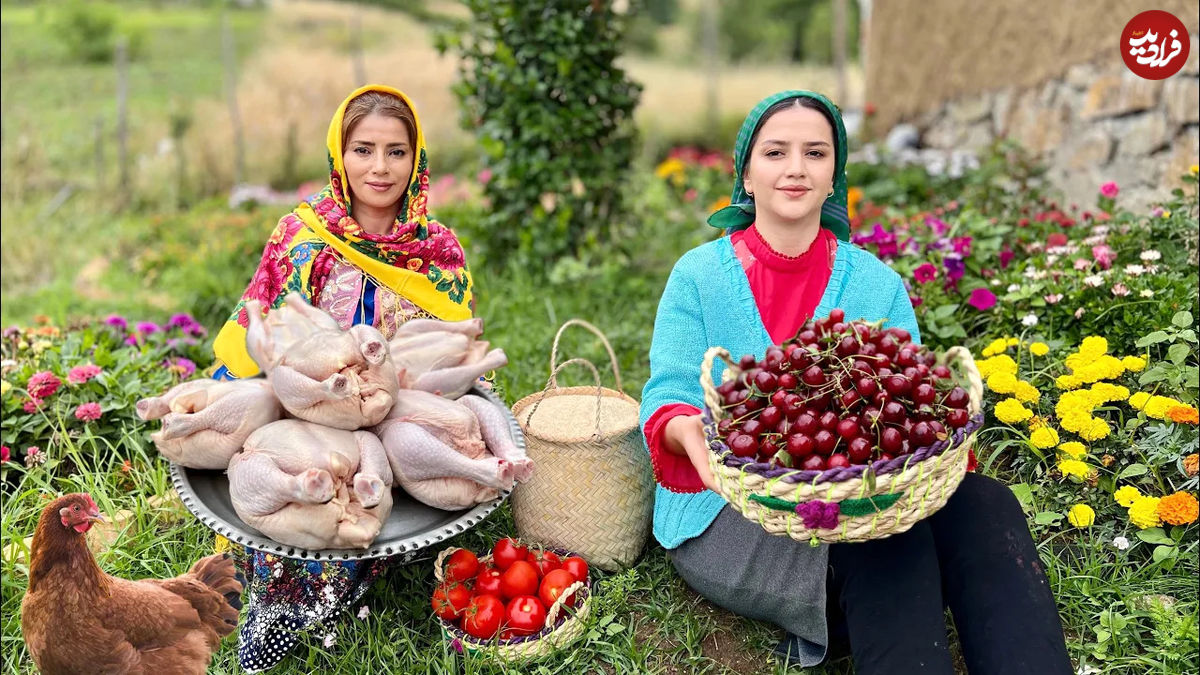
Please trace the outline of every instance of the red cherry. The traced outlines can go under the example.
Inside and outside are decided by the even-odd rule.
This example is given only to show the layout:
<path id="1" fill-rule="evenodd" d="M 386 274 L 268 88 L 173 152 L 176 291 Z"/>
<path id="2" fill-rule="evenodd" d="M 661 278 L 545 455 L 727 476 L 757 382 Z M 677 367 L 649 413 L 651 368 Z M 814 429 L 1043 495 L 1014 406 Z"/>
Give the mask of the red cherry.
<path id="1" fill-rule="evenodd" d="M 726 441 L 734 455 L 738 456 L 751 457 L 757 454 L 759 447 L 759 443 L 756 437 L 744 433 L 736 432 Z"/>
<path id="2" fill-rule="evenodd" d="M 754 385 L 760 391 L 768 394 L 776 390 L 778 386 L 778 376 L 772 372 L 764 370 L 758 373 L 754 378 Z"/>
<path id="3" fill-rule="evenodd" d="M 729 413 L 731 418 L 735 420 L 743 418 L 749 414 L 750 412 L 744 404 L 739 404 L 730 409 Z"/>
<path id="4" fill-rule="evenodd" d="M 855 384 L 855 388 L 862 397 L 868 399 L 874 396 L 879 390 L 876 382 L 873 378 L 867 377 L 862 377 L 857 380 Z"/>
<path id="5" fill-rule="evenodd" d="M 902 450 L 904 438 L 902 433 L 899 429 L 892 427 L 886 427 L 881 433 L 879 439 L 880 448 L 886 453 L 898 454 Z"/>
<path id="6" fill-rule="evenodd" d="M 758 418 L 767 429 L 772 430 L 778 429 L 780 423 L 784 417 L 782 410 L 773 405 L 763 409 Z"/>
<path id="7" fill-rule="evenodd" d="M 787 436 L 786 448 L 787 452 L 793 457 L 797 459 L 801 459 L 810 455 L 816 450 L 816 443 L 812 436 L 801 433 L 795 433 Z"/>
<path id="8" fill-rule="evenodd" d="M 885 461 L 889 461 L 895 458 L 892 454 L 890 454 L 885 452 L 881 454 L 879 459 Z"/>
<path id="9" fill-rule="evenodd" d="M 968 424 L 970 417 L 968 411 L 964 409 L 951 409 L 946 417 L 946 423 L 952 428 L 962 428 Z"/>
<path id="10" fill-rule="evenodd" d="M 837 444 L 838 439 L 831 431 L 824 429 L 820 429 L 813 437 L 817 447 L 815 452 L 827 456 L 832 453 Z"/>
<path id="11" fill-rule="evenodd" d="M 828 317 L 831 322 L 836 323 L 843 322 L 845 319 L 845 314 L 844 309 L 836 308 L 831 310 Z"/>
<path id="12" fill-rule="evenodd" d="M 801 332 L 797 335 L 797 339 L 802 343 L 806 345 L 815 345 L 818 340 L 818 336 L 816 332 L 812 327 Z"/>
<path id="13" fill-rule="evenodd" d="M 860 355 L 867 356 L 874 356 L 878 353 L 878 349 L 875 343 L 867 341 L 859 347 L 858 352 Z"/>
<path id="14" fill-rule="evenodd" d="M 917 365 L 916 352 L 909 348 L 902 348 L 896 356 L 896 363 L 903 367 L 911 367 Z"/>
<path id="15" fill-rule="evenodd" d="M 859 344 L 856 338 L 848 336 L 841 339 L 838 343 L 836 350 L 837 355 L 844 358 L 849 357 L 859 352 Z"/>
<path id="16" fill-rule="evenodd" d="M 816 417 L 810 414 L 804 413 L 799 415 L 790 428 L 796 432 L 811 436 L 817 432 L 821 428 Z"/>
<path id="17" fill-rule="evenodd" d="M 970 398 L 966 391 L 961 388 L 956 386 L 949 391 L 945 398 L 944 404 L 949 407 L 959 409 L 965 409 L 969 406 Z"/>
<path id="18" fill-rule="evenodd" d="M 765 398 L 756 396 L 746 398 L 743 404 L 749 412 L 759 411 L 765 407 L 767 402 Z"/>
<path id="19" fill-rule="evenodd" d="M 784 405 L 785 416 L 790 420 L 795 420 L 804 412 L 804 399 L 797 394 L 792 393 L 785 396 Z"/>
<path id="20" fill-rule="evenodd" d="M 875 427 L 880 421 L 881 412 L 879 408 L 872 406 L 863 409 L 862 418 L 868 426 Z"/>
<path id="21" fill-rule="evenodd" d="M 943 365 L 932 367 L 932 372 L 935 378 L 940 379 L 946 379 L 951 378 L 952 374 L 949 368 Z"/>
<path id="22" fill-rule="evenodd" d="M 782 390 L 792 391 L 796 389 L 799 383 L 799 379 L 794 373 L 786 372 L 779 376 L 778 386 Z"/>
<path id="23" fill-rule="evenodd" d="M 839 436 L 847 440 L 857 437 L 860 431 L 859 425 L 852 420 L 844 419 L 837 424 L 836 430 Z"/>
<path id="24" fill-rule="evenodd" d="M 803 459 L 800 464 L 800 468 L 803 470 L 814 471 L 824 471 L 827 467 L 824 458 L 816 454 L 811 454 Z"/>
<path id="25" fill-rule="evenodd" d="M 851 440 L 847 447 L 847 454 L 852 462 L 858 464 L 865 463 L 870 457 L 872 453 L 873 445 L 867 438 L 858 437 Z"/>
<path id="26" fill-rule="evenodd" d="M 890 336 L 884 336 L 877 342 L 879 353 L 890 358 L 896 356 L 898 349 L 898 345 L 894 338 Z"/>
<path id="27" fill-rule="evenodd" d="M 848 468 L 851 464 L 851 460 L 847 455 L 840 453 L 836 453 L 831 455 L 830 455 L 827 461 L 827 465 L 829 469 L 840 468 Z"/>
<path id="28" fill-rule="evenodd" d="M 825 411 L 818 419 L 821 428 L 832 431 L 835 430 L 840 420 L 837 414 L 832 411 Z"/>
<path id="29" fill-rule="evenodd" d="M 839 400 L 844 410 L 852 410 L 862 400 L 859 392 L 853 389 L 849 389 L 840 395 Z"/>
<path id="30" fill-rule="evenodd" d="M 812 387 L 818 387 L 826 383 L 826 378 L 824 373 L 819 366 L 813 365 L 804 371 L 802 378 L 803 382 Z"/>
<path id="31" fill-rule="evenodd" d="M 785 408 L 785 404 L 787 397 L 793 395 L 781 388 L 771 394 L 769 400 L 771 405 L 781 409 L 781 410 Z"/>
<path id="32" fill-rule="evenodd" d="M 757 359 L 751 354 L 746 354 L 741 357 L 739 361 L 739 368 L 743 371 L 747 371 L 757 366 Z"/>
<path id="33" fill-rule="evenodd" d="M 888 393 L 894 396 L 900 396 L 905 395 L 909 392 L 911 385 L 910 381 L 905 377 L 896 375 L 892 375 L 883 381 L 884 386 Z"/>
<path id="34" fill-rule="evenodd" d="M 732 419 L 727 418 L 719 421 L 717 425 L 717 431 L 720 436 L 727 437 L 732 426 Z"/>
<path id="35" fill-rule="evenodd" d="M 725 397 L 725 402 L 727 406 L 731 406 L 740 404 L 744 402 L 748 395 L 747 391 L 736 387 L 732 392 Z"/>
<path id="36" fill-rule="evenodd" d="M 897 327 L 892 327 L 888 332 L 901 344 L 907 343 L 911 341 L 911 334 L 905 329 Z"/>
<path id="37" fill-rule="evenodd" d="M 910 440 L 916 447 L 925 447 L 933 444 L 937 439 L 932 426 L 927 422 L 922 421 L 914 425 L 910 434 Z"/>
<path id="38" fill-rule="evenodd" d="M 760 418 L 753 418 L 743 422 L 741 430 L 745 434 L 756 437 L 764 431 L 766 430 L 764 425 Z"/>
<path id="39" fill-rule="evenodd" d="M 916 386 L 912 391 L 912 400 L 919 405 L 924 404 L 932 404 L 936 399 L 937 393 L 934 387 L 927 383 L 923 383 Z"/>
<path id="40" fill-rule="evenodd" d="M 936 436 L 940 439 L 944 438 L 946 431 L 946 427 L 938 420 L 934 419 L 929 421 L 930 426 Z"/>
<path id="41" fill-rule="evenodd" d="M 893 423 L 898 423 L 903 420 L 905 412 L 904 406 L 895 401 L 888 401 L 881 409 L 881 417 L 884 422 Z"/>

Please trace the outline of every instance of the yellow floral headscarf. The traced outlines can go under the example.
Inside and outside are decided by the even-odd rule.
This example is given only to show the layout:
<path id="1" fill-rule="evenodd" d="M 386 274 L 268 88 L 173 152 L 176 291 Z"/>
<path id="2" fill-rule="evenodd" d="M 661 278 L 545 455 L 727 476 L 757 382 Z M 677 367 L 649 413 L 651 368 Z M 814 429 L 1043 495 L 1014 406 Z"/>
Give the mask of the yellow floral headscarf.
<path id="1" fill-rule="evenodd" d="M 330 123 L 327 138 L 331 182 L 281 219 L 270 237 L 252 281 L 214 342 L 215 357 L 236 377 L 250 377 L 260 371 L 246 350 L 246 300 L 259 300 L 265 309 L 278 307 L 288 293 L 299 292 L 310 304 L 317 298 L 335 259 L 342 259 L 361 269 L 367 276 L 441 320 L 453 321 L 469 318 L 472 313 L 472 282 L 461 244 L 450 229 L 430 218 L 427 212 L 429 176 L 425 143 L 415 106 L 401 91 L 382 85 L 367 85 L 352 92 L 339 106 Z M 371 91 L 389 94 L 402 100 L 413 112 L 416 130 L 414 167 L 392 231 L 379 236 L 365 232 L 353 218 L 342 158 L 342 123 L 347 106 L 357 97 Z"/>

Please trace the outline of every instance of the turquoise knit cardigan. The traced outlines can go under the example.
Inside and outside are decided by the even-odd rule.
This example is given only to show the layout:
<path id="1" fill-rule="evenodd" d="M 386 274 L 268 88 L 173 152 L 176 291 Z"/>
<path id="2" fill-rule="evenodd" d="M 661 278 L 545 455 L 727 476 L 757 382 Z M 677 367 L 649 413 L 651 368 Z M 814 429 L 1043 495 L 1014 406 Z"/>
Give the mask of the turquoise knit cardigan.
<path id="1" fill-rule="evenodd" d="M 762 358 L 772 343 L 759 314 L 746 274 L 732 247 L 728 235 L 687 252 L 675 265 L 659 302 L 650 352 L 650 377 L 642 392 L 639 420 L 644 433 L 646 421 L 663 405 L 682 402 L 703 409 L 703 394 L 699 382 L 700 364 L 709 346 L 725 346 L 735 360 L 746 353 Z M 914 342 L 920 340 L 915 314 L 902 280 L 898 274 L 867 251 L 840 240 L 828 286 L 816 310 L 815 317 L 826 317 L 833 308 L 844 309 L 847 320 L 861 318 L 873 321 L 886 318 L 889 326 L 899 326 L 911 332 Z M 700 534 L 714 521 L 726 500 L 709 490 L 694 494 L 673 493 L 658 484 L 655 497 L 653 531 L 657 540 L 669 550 Z M 718 362 L 713 378 L 719 382 L 725 364 Z"/>

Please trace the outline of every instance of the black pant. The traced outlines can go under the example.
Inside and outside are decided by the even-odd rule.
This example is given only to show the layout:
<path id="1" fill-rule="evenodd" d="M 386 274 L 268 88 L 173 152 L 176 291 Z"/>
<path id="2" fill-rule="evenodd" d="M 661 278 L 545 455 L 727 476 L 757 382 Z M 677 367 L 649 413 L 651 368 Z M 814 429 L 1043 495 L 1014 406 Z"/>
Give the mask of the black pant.
<path id="1" fill-rule="evenodd" d="M 831 649 L 838 633 L 847 636 L 857 675 L 955 674 L 947 644 L 944 607 L 951 608 L 970 675 L 1053 675 L 1073 673 L 1056 605 L 1022 510 L 1010 489 L 995 480 L 970 472 L 943 509 L 901 534 L 875 541 L 831 545 L 829 552 L 830 580 L 828 588 Z"/>

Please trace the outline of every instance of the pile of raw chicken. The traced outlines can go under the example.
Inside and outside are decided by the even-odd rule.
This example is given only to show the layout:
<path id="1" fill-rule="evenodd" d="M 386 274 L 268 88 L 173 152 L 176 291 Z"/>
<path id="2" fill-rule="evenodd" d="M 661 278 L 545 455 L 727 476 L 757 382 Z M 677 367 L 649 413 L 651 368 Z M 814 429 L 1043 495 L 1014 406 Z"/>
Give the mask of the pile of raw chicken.
<path id="1" fill-rule="evenodd" d="M 490 500 L 531 476 L 534 465 L 514 442 L 504 411 L 486 398 L 468 393 L 482 374 L 507 364 L 505 353 L 478 339 L 483 329 L 479 319 L 454 322 L 420 319 L 403 323 L 389 342 L 378 330 L 361 324 L 343 331 L 332 317 L 293 294 L 263 319 L 260 305 L 248 302 L 247 348 L 266 378 L 225 381 L 198 379 L 180 384 L 160 396 L 140 400 L 136 408 L 141 419 L 162 421 L 162 428 L 150 436 L 160 452 L 170 460 L 189 468 L 227 470 L 232 504 L 240 519 L 277 542 L 312 550 L 370 547 L 392 509 L 392 485 L 398 485 L 414 499 L 439 509 L 456 510 Z"/>

